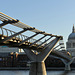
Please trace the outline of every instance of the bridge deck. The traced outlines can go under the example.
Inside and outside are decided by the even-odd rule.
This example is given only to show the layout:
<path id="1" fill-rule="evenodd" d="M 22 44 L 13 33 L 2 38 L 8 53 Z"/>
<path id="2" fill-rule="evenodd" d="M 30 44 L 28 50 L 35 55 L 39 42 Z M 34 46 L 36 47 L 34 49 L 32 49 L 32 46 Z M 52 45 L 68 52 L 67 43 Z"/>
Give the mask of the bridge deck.
<path id="1" fill-rule="evenodd" d="M 18 38 L 13 37 L 15 38 L 13 38 L 10 40 L 6 42 L 2 43 L 0 43 L 1 46 L 5 46 L 4 45 L 11 47 L 26 48 L 30 48 L 31 49 L 38 50 L 38 51 L 42 49 L 44 47 L 42 46 L 39 48 L 37 48 L 38 44 L 35 44 L 31 47 L 28 46 L 33 43 L 27 41 L 20 46 L 18 45 L 20 41 L 21 43 L 22 40 Z M 6 38 L 8 36 L 2 35 L 0 33 L 0 41 Z"/>

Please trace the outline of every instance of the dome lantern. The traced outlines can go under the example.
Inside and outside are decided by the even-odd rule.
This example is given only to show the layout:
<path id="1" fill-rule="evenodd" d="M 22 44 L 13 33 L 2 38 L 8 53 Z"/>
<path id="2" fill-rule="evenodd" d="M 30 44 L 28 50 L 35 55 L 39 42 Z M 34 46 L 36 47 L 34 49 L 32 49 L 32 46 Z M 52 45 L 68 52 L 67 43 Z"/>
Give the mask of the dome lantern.
<path id="1" fill-rule="evenodd" d="M 75 33 L 74 24 L 73 25 L 72 33 Z"/>

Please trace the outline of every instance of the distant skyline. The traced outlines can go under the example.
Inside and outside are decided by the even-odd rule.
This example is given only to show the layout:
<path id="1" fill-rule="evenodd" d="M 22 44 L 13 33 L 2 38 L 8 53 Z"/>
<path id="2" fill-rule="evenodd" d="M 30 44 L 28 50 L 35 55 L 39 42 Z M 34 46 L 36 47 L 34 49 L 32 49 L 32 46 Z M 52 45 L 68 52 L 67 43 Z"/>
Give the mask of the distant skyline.
<path id="1" fill-rule="evenodd" d="M 75 0 L 0 0 L 0 12 L 2 12 L 16 19 L 18 19 L 22 22 L 30 26 L 34 27 L 38 29 L 46 32 L 51 34 L 60 35 L 64 37 L 64 41 L 66 44 L 69 34 L 73 32 L 72 31 L 73 23 L 75 26 Z M 6 27 L 10 28 L 9 26 Z M 16 28 L 15 30 L 17 30 Z"/>

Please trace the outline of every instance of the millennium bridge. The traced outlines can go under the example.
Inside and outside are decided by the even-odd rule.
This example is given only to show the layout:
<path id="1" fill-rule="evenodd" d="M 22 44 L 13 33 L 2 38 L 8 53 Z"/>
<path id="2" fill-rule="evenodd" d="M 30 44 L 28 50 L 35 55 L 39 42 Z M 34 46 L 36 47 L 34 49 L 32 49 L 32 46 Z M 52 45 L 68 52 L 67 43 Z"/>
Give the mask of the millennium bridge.
<path id="1" fill-rule="evenodd" d="M 34 27 L 32 27 L 21 22 L 17 19 L 15 19 L 4 14 L 5 13 L 0 12 L 0 46 L 5 46 L 3 45 L 10 47 L 15 47 L 23 49 L 31 61 L 31 63 L 29 75 L 47 75 L 46 73 L 46 69 L 44 61 L 45 61 L 48 56 L 50 56 L 51 58 L 51 56 L 56 58 L 62 60 L 65 65 L 65 70 L 70 70 L 70 64 L 73 62 L 74 58 L 71 58 L 70 55 L 67 54 L 66 49 L 64 53 L 61 51 L 60 52 L 60 48 L 61 50 L 65 47 L 61 46 L 65 43 L 60 42 L 62 43 L 58 43 L 63 40 L 63 37 L 61 36 L 51 34 L 47 33 L 44 31 L 39 30 Z M 5 25 L 14 25 L 12 26 L 20 28 L 22 29 L 18 32 L 16 32 L 10 29 L 6 28 L 5 29 Z M 27 36 L 22 33 L 26 32 L 28 31 L 32 32 L 35 34 L 30 34 L 30 36 Z M 33 38 L 37 36 L 39 35 L 41 36 L 35 39 Z"/>

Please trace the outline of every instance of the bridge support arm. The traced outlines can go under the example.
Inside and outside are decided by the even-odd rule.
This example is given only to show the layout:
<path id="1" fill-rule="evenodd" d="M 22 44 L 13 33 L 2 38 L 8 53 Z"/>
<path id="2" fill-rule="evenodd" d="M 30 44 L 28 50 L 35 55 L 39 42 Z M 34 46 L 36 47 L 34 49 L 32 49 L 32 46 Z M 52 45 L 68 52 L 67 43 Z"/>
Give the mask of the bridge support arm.
<path id="1" fill-rule="evenodd" d="M 70 69 L 71 71 L 70 64 L 74 61 L 75 57 L 73 57 L 69 62 L 64 60 L 65 59 L 61 59 L 65 65 L 65 70 L 69 71 Z"/>
<path id="2" fill-rule="evenodd" d="M 61 38 L 57 38 L 53 41 L 52 42 L 44 51 L 43 51 L 38 54 L 35 53 L 30 50 L 28 50 L 24 49 L 24 50 L 31 61 L 30 71 L 29 75 L 48 75 L 46 73 L 46 69 L 44 61 L 45 61 L 45 60 L 51 52 L 56 44 L 60 39 Z"/>
<path id="3" fill-rule="evenodd" d="M 55 39 L 47 45 L 49 46 L 39 54 L 38 55 L 38 60 L 42 61 L 46 61 L 45 60 L 49 55 L 52 51 L 55 46 L 60 39 L 61 38 L 57 38 Z"/>
<path id="4" fill-rule="evenodd" d="M 30 50 L 28 49 L 24 49 L 23 48 L 24 52 L 26 52 L 27 55 L 31 61 L 36 61 L 36 54 Z"/>
<path id="5" fill-rule="evenodd" d="M 71 70 L 70 66 L 71 65 L 67 63 L 66 65 L 65 63 L 65 69 L 66 71 L 70 71 Z"/>
<path id="6" fill-rule="evenodd" d="M 48 75 L 46 73 L 46 69 L 44 61 L 37 61 L 37 55 L 35 53 L 28 49 L 24 49 L 24 50 L 31 61 L 30 70 L 29 75 Z"/>

